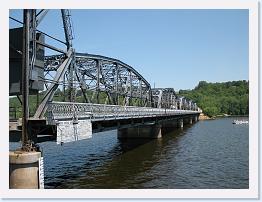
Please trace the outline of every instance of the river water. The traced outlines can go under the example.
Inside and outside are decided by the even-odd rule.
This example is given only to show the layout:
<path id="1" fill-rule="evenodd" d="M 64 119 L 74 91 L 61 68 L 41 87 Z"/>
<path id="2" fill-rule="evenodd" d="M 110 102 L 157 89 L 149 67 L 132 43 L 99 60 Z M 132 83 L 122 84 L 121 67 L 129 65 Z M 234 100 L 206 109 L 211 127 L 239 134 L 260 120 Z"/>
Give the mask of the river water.
<path id="1" fill-rule="evenodd" d="M 178 129 L 165 135 L 163 138 L 150 140 L 135 140 L 121 141 L 117 139 L 117 131 L 111 131 L 94 134 L 92 139 L 84 140 L 73 143 L 67 143 L 62 146 L 58 145 L 54 142 L 45 142 L 40 144 L 44 152 L 45 174 L 45 188 L 81 189 L 120 188 L 133 188 L 196 189 L 222 189 L 226 188 L 235 189 L 245 189 L 249 187 L 249 137 L 248 124 L 236 125 L 232 124 L 233 118 L 222 118 L 214 120 L 200 121 L 192 125 L 187 125 L 182 129 Z M 18 144 L 10 143 L 10 149 L 16 148 Z"/>

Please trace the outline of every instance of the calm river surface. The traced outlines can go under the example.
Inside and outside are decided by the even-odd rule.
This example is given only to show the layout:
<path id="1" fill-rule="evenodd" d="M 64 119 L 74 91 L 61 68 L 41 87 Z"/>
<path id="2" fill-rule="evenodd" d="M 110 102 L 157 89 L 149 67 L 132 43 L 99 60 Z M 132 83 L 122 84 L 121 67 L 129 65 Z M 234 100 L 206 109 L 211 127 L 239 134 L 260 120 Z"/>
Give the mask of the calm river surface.
<path id="1" fill-rule="evenodd" d="M 215 120 L 200 121 L 190 126 L 186 125 L 183 130 L 178 129 L 166 135 L 161 139 L 139 142 L 130 139 L 128 142 L 117 140 L 117 131 L 111 131 L 94 134 L 92 139 L 85 140 L 74 143 L 67 143 L 62 146 L 58 145 L 54 142 L 46 142 L 40 144 L 44 152 L 45 170 L 45 188 L 85 189 L 94 188 L 169 188 L 178 189 L 182 188 L 186 189 L 191 188 L 209 188 L 214 189 L 221 188 L 244 189 L 249 187 L 249 165 L 248 124 L 236 125 L 231 124 L 234 118 L 223 118 Z M 10 148 L 15 148 L 18 144 L 11 143 Z"/>

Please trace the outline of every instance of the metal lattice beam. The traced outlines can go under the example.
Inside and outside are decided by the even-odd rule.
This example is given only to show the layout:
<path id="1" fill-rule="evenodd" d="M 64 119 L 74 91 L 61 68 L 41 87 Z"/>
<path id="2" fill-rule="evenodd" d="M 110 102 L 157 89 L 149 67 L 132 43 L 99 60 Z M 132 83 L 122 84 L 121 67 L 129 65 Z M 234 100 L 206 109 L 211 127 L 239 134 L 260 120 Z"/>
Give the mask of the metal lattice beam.
<path id="1" fill-rule="evenodd" d="M 75 88 L 79 88 L 81 87 L 85 90 L 82 90 L 83 96 L 88 98 L 84 100 L 87 102 L 99 103 L 101 102 L 100 95 L 102 93 L 107 96 L 106 100 L 109 104 L 113 104 L 115 105 L 120 104 L 120 98 L 123 105 L 129 105 L 150 106 L 151 94 L 151 87 L 149 83 L 132 67 L 126 64 L 119 60 L 112 58 L 96 55 L 87 54 L 79 53 L 75 53 L 74 58 L 76 74 L 77 79 Z M 45 72 L 53 72 L 57 71 L 59 65 L 64 59 L 65 55 L 55 55 L 46 57 L 45 66 Z M 89 98 L 85 91 L 93 91 L 91 98 Z"/>

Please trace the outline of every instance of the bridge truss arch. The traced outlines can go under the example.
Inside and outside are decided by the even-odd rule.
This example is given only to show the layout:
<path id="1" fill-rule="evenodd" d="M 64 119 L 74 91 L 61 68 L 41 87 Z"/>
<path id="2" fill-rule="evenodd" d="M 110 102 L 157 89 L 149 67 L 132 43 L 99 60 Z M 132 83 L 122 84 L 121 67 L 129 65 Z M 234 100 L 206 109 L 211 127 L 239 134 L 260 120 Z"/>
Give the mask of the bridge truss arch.
<path id="1" fill-rule="evenodd" d="M 152 107 L 159 108 L 173 109 L 180 110 L 191 110 L 196 111 L 198 110 L 198 106 L 197 105 L 194 101 L 187 98 L 183 96 L 178 96 L 173 88 L 153 88 L 152 91 Z"/>
<path id="2" fill-rule="evenodd" d="M 80 53 L 74 53 L 71 61 L 64 73 L 59 79 L 55 80 L 56 75 L 59 73 L 59 68 L 68 56 L 64 54 L 48 56 L 45 57 L 45 78 L 46 88 L 49 89 L 50 81 L 55 82 L 56 84 L 56 88 L 52 89 L 53 92 L 57 91 L 62 92 L 63 95 L 68 95 L 61 101 L 80 102 L 103 104 L 107 104 L 129 106 L 139 106 L 146 107 L 151 106 L 151 87 L 144 77 L 137 72 L 133 67 L 117 59 L 99 55 Z M 49 100 L 52 100 L 51 96 Z"/>
<path id="3" fill-rule="evenodd" d="M 132 105 L 139 106 L 149 106 L 151 102 L 151 87 L 144 77 L 137 72 L 134 68 L 119 60 L 99 55 L 76 53 L 75 60 L 78 70 L 82 77 L 82 81 L 85 82 L 90 90 L 96 93 L 96 103 L 102 103 L 99 99 L 100 92 L 106 93 L 108 103 L 116 105 L 121 105 L 128 106 Z"/>

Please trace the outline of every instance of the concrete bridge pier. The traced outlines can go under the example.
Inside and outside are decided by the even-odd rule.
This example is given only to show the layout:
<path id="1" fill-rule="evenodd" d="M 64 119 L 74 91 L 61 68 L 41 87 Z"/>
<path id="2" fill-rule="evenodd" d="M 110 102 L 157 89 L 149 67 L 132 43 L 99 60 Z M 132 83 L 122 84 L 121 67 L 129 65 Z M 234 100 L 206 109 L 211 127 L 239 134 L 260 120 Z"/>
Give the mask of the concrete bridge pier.
<path id="1" fill-rule="evenodd" d="M 194 116 L 194 121 L 195 123 L 198 122 L 198 116 Z"/>
<path id="2" fill-rule="evenodd" d="M 194 115 L 194 122 L 197 122 L 199 117 L 197 114 L 195 117 Z"/>
<path id="3" fill-rule="evenodd" d="M 41 152 L 32 152 L 14 151 L 10 151 L 9 154 L 9 188 L 12 189 L 39 189 L 42 185 L 39 176 L 39 163 L 41 156 Z"/>
<path id="4" fill-rule="evenodd" d="M 184 123 L 183 119 L 179 119 L 177 122 L 177 127 L 182 129 L 184 125 Z"/>
<path id="5" fill-rule="evenodd" d="M 189 124 L 193 124 L 193 118 L 191 116 L 189 119 Z"/>
<path id="6" fill-rule="evenodd" d="M 145 125 L 128 128 L 126 128 L 118 129 L 117 134 L 118 139 L 139 138 L 151 138 L 149 139 L 161 138 L 162 136 L 162 125 L 160 124 L 145 124 Z"/>
<path id="7" fill-rule="evenodd" d="M 178 128 L 183 128 L 183 119 L 178 119 L 180 120 L 170 120 L 159 123 L 151 124 L 144 124 L 144 125 L 127 128 L 118 129 L 117 136 L 118 134 L 118 139 L 138 138 L 147 138 L 151 139 L 160 138 L 165 134 L 175 130 Z"/>
<path id="8" fill-rule="evenodd" d="M 177 120 L 170 120 L 166 121 L 160 124 L 162 124 L 162 134 L 165 134 L 175 130 L 178 128 Z"/>

